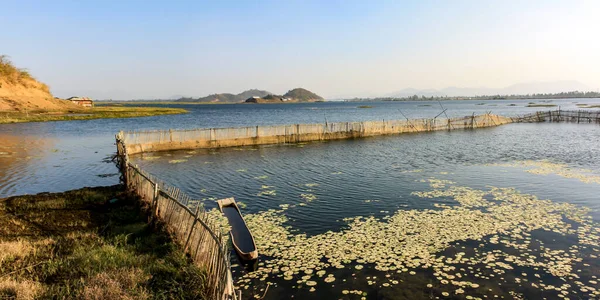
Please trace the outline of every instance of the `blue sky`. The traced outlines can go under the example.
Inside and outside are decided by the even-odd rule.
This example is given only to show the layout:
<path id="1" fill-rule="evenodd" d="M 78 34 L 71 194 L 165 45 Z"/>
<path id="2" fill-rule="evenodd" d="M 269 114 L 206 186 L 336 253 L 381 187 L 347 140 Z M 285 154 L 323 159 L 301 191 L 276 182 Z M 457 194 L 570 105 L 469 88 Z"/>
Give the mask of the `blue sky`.
<path id="1" fill-rule="evenodd" d="M 566 80 L 578 80 L 594 89 L 600 88 L 600 19 L 596 15 L 600 8 L 600 1 L 249 1 L 0 1 L 0 54 L 7 54 L 19 66 L 29 69 L 37 78 L 50 85 L 56 96 L 86 95 L 96 98 L 130 99 L 135 98 L 156 98 L 180 95 L 196 97 L 219 92 L 239 92 L 257 87 L 281 94 L 294 87 L 305 87 L 327 97 L 380 95 L 407 88 L 479 87 L 501 87 L 520 82 Z"/>

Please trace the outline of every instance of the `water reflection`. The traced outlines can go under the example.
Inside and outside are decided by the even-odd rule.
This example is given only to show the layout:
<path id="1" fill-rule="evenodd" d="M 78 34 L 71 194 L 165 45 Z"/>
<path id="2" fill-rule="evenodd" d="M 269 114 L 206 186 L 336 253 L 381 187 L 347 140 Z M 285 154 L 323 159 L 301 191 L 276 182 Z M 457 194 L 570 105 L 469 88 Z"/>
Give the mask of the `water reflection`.
<path id="1" fill-rule="evenodd" d="M 0 198 L 17 194 L 30 194 L 42 192 L 56 192 L 88 186 L 112 185 L 118 183 L 118 171 L 110 159 L 113 150 L 112 145 L 104 146 L 103 140 L 67 134 L 58 137 L 42 130 L 36 134 L 12 132 L 0 134 Z"/>
<path id="2" fill-rule="evenodd" d="M 59 151 L 53 148 L 55 141 L 49 138 L 21 135 L 12 135 L 0 133 L 0 166 L 0 195 L 14 193 L 21 182 L 26 181 L 32 183 L 38 180 L 35 175 L 37 167 L 42 166 L 39 162 L 43 157 L 45 151 L 52 149 L 51 151 Z"/>

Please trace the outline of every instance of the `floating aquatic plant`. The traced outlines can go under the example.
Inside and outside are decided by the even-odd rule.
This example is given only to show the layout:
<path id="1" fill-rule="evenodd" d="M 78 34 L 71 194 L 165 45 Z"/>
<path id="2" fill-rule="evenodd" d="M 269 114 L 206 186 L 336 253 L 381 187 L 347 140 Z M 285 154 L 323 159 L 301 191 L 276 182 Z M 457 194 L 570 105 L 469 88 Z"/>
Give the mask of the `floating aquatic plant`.
<path id="1" fill-rule="evenodd" d="M 313 194 L 308 193 L 304 193 L 300 195 L 302 199 L 303 199 L 308 202 L 310 202 L 318 198 Z"/>
<path id="2" fill-rule="evenodd" d="M 566 203 L 560 203 L 539 199 L 534 195 L 521 193 L 514 189 L 490 187 L 485 191 L 457 185 L 451 181 L 429 178 L 423 181 L 428 183 L 432 190 L 413 193 L 425 201 L 434 198 L 451 198 L 458 202 L 457 206 L 441 206 L 436 209 L 412 210 L 400 210 L 379 219 L 372 216 L 347 218 L 345 229 L 337 232 L 330 231 L 312 236 L 294 232 L 286 225 L 287 217 L 279 210 L 270 210 L 245 216 L 247 223 L 254 235 L 259 252 L 267 258 L 265 265 L 249 275 L 242 276 L 238 281 L 252 278 L 279 277 L 291 281 L 305 270 L 316 270 L 317 277 L 324 277 L 327 270 L 352 267 L 358 271 L 363 264 L 370 264 L 376 270 L 386 273 L 383 280 L 367 277 L 367 284 L 385 287 L 400 283 L 391 274 L 417 274 L 416 269 L 430 269 L 439 284 L 449 287 L 448 291 L 438 292 L 447 297 L 451 293 L 479 300 L 480 291 L 474 292 L 481 287 L 477 280 L 491 280 L 495 277 L 520 269 L 514 281 L 522 284 L 523 268 L 529 268 L 568 282 L 570 286 L 561 286 L 561 291 L 572 293 L 575 288 L 589 297 L 597 297 L 600 293 L 596 279 L 579 280 L 578 270 L 583 262 L 597 259 L 600 254 L 600 230 L 589 215 L 589 209 Z M 550 247 L 533 247 L 532 233 L 536 231 L 545 231 L 564 236 L 571 235 L 578 237 L 578 245 L 570 245 L 567 251 Z M 451 255 L 442 254 L 445 249 L 456 247 L 457 243 L 468 240 L 480 244 L 473 247 L 471 252 L 457 252 Z M 538 277 L 528 276 L 531 284 L 543 289 L 549 286 Z M 584 257 L 583 246 L 592 252 Z M 498 245 L 503 248 L 488 248 L 484 245 Z M 349 290 L 344 290 L 341 294 L 355 294 Z M 284 204 L 281 209 L 287 209 L 290 205 Z M 433 288 L 434 284 L 428 283 L 427 288 Z"/>
<path id="3" fill-rule="evenodd" d="M 367 199 L 369 200 L 364 200 L 365 203 L 378 202 L 380 202 L 380 200 L 375 200 Z"/>
<path id="4" fill-rule="evenodd" d="M 206 212 L 207 217 L 210 223 L 215 224 L 217 228 L 219 228 L 221 232 L 226 239 L 228 239 L 231 228 L 227 219 L 220 210 L 214 208 Z"/>
<path id="5" fill-rule="evenodd" d="M 274 196 L 276 195 L 276 191 L 274 190 L 262 190 L 264 191 L 260 191 L 257 195 L 258 196 Z"/>
<path id="6" fill-rule="evenodd" d="M 400 172 L 403 173 L 420 173 L 424 171 L 421 169 L 415 169 L 413 170 L 407 170 Z"/>
<path id="7" fill-rule="evenodd" d="M 172 164 L 182 163 L 187 161 L 187 159 L 176 159 L 174 160 L 169 160 L 169 163 Z"/>
<path id="8" fill-rule="evenodd" d="M 592 170 L 572 168 L 565 164 L 557 163 L 553 163 L 547 160 L 535 161 L 527 160 L 529 161 L 518 161 L 510 163 L 498 164 L 488 164 L 488 166 L 514 167 L 525 168 L 527 173 L 542 175 L 549 175 L 551 174 L 567 178 L 577 179 L 585 183 L 593 183 L 600 184 L 600 175 L 593 174 Z"/>
<path id="9" fill-rule="evenodd" d="M 142 159 L 145 160 L 155 160 L 160 158 L 160 156 L 143 156 Z"/>

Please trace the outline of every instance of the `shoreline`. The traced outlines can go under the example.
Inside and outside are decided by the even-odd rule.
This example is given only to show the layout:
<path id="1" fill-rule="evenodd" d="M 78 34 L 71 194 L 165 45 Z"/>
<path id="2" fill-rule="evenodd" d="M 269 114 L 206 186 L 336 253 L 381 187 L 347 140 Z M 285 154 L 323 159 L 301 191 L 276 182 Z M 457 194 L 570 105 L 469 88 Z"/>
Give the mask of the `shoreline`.
<path id="1" fill-rule="evenodd" d="M 187 110 L 180 108 L 142 107 L 111 107 L 101 106 L 88 109 L 80 108 L 82 109 L 63 111 L 43 111 L 45 110 L 27 112 L 17 111 L 0 111 L 0 124 L 24 123 L 35 122 L 66 121 L 104 119 L 145 117 L 162 115 L 181 114 L 188 113 Z"/>
<path id="2" fill-rule="evenodd" d="M 298 101 L 276 102 L 262 102 L 258 103 L 246 102 L 194 102 L 162 101 L 118 101 L 108 102 L 96 101 L 95 104 L 98 107 L 130 107 L 130 105 L 195 105 L 224 105 L 247 104 L 292 104 L 309 103 L 338 102 L 344 102 L 342 101 Z"/>
<path id="3" fill-rule="evenodd" d="M 346 103 L 350 102 L 357 103 L 388 102 L 431 102 L 462 101 L 488 101 L 492 102 L 499 101 L 540 101 L 543 103 L 544 101 L 565 100 L 574 100 L 581 99 L 585 100 L 592 99 L 600 99 L 600 97 L 582 97 L 542 98 L 504 98 L 494 99 L 482 97 L 464 98 L 457 97 L 459 98 L 436 98 L 432 99 L 428 98 L 422 99 L 411 99 L 397 98 L 399 99 L 379 98 L 349 99 L 343 99 L 316 101 L 300 101 L 296 102 L 292 101 L 286 102 L 262 102 L 258 103 L 240 102 L 193 102 L 187 101 L 183 102 L 175 101 L 152 100 L 138 101 L 95 101 L 95 105 L 98 107 L 130 107 L 130 105 L 208 105 L 223 105 L 246 104 L 288 104 L 311 103 Z"/>

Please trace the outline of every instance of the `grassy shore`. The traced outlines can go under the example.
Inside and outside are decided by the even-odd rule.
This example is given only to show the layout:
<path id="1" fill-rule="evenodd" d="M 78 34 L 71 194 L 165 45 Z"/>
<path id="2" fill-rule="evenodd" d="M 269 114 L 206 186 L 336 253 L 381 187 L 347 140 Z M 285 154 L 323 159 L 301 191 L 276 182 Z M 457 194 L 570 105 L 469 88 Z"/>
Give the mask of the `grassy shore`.
<path id="1" fill-rule="evenodd" d="M 119 186 L 88 188 L 62 193 L 46 193 L 30 196 L 18 196 L 0 200 L 0 299 L 53 299 L 146 299 L 155 298 L 186 299 L 206 299 L 204 292 L 206 274 L 192 264 L 172 241 L 161 225 L 148 225 L 147 216 L 137 200 L 126 195 Z"/>
<path id="2" fill-rule="evenodd" d="M 19 112 L 0 112 L 0 124 L 12 123 L 33 122 L 60 121 L 85 120 L 107 118 L 125 118 L 142 117 L 162 115 L 187 113 L 187 110 L 178 108 L 139 107 L 101 107 L 92 108 L 67 111 L 41 111 Z"/>
<path id="3" fill-rule="evenodd" d="M 558 105 L 554 104 L 539 104 L 531 103 L 526 106 L 527 107 L 555 107 Z"/>
<path id="4" fill-rule="evenodd" d="M 584 108 L 600 108 L 600 104 L 576 104 L 577 107 Z"/>
<path id="5" fill-rule="evenodd" d="M 95 104 L 96 106 L 107 107 L 127 107 L 133 105 L 212 105 L 235 104 L 241 104 L 241 102 L 191 102 L 169 101 L 162 101 L 158 100 L 156 101 L 100 101 L 96 101 Z"/>

